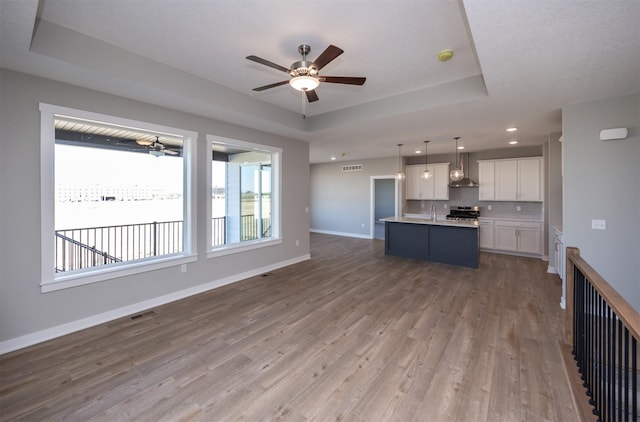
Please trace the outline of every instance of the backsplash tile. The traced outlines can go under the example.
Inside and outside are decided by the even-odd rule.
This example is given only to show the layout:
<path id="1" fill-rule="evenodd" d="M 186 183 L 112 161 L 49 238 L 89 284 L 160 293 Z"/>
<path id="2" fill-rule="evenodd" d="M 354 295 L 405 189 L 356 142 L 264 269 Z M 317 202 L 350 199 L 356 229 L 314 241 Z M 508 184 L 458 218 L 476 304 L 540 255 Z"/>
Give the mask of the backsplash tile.
<path id="1" fill-rule="evenodd" d="M 436 205 L 437 214 L 448 214 L 449 208 L 460 206 L 479 206 L 481 217 L 508 218 L 517 218 L 543 220 L 543 214 L 544 210 L 542 202 L 502 202 L 478 201 L 478 188 L 454 188 L 449 190 L 449 195 L 450 199 L 447 201 L 433 201 L 427 200 L 423 201 L 411 200 L 405 201 L 404 214 L 421 214 L 428 213 L 432 204 Z M 491 211 L 487 208 L 491 205 Z M 516 209 L 520 206 L 520 212 Z"/>

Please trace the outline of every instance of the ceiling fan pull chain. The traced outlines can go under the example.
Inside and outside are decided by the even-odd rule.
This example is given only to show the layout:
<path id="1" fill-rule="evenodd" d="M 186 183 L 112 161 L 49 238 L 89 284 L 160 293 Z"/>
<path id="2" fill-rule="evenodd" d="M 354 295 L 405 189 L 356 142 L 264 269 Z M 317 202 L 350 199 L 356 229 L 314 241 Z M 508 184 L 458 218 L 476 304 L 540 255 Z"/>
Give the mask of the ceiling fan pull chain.
<path id="1" fill-rule="evenodd" d="M 305 92 L 303 91 L 301 91 L 302 109 L 303 119 L 306 119 L 306 107 L 305 96 Z"/>

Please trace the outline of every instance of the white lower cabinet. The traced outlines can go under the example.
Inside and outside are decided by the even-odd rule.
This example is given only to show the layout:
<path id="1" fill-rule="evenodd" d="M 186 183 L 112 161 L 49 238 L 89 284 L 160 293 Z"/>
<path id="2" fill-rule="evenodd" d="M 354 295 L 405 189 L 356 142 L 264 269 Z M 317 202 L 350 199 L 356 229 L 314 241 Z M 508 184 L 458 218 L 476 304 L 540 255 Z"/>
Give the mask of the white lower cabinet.
<path id="1" fill-rule="evenodd" d="M 499 251 L 536 255 L 542 255 L 542 224 L 537 222 L 526 222 L 514 220 L 485 220 L 481 219 L 479 224 L 480 226 L 480 247 L 484 249 L 493 249 Z"/>
<path id="2" fill-rule="evenodd" d="M 479 219 L 479 245 L 481 249 L 495 249 L 494 236 L 494 220 L 487 220 Z"/>

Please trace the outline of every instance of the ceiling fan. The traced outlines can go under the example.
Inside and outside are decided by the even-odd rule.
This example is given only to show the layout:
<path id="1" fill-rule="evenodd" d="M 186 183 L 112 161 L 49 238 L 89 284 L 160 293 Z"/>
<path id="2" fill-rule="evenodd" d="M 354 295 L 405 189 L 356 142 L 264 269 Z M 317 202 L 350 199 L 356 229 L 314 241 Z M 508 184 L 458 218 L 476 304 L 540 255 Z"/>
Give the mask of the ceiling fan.
<path id="1" fill-rule="evenodd" d="M 319 72 L 322 68 L 332 61 L 345 51 L 333 45 L 329 45 L 314 62 L 307 61 L 307 55 L 311 50 L 310 46 L 303 44 L 298 47 L 298 51 L 302 56 L 302 60 L 293 63 L 289 69 L 269 61 L 253 55 L 247 56 L 247 59 L 270 67 L 289 74 L 291 79 L 278 82 L 252 89 L 255 91 L 261 91 L 289 83 L 288 84 L 296 90 L 305 92 L 308 102 L 313 102 L 319 99 L 315 89 L 322 82 L 357 85 L 362 85 L 366 82 L 366 77 L 320 76 Z"/>
<path id="2" fill-rule="evenodd" d="M 139 145 L 149 148 L 149 154 L 156 156 L 156 157 L 166 155 L 166 154 L 171 155 L 179 155 L 179 152 L 167 148 L 164 144 L 159 141 L 159 136 L 156 136 L 156 140 L 141 139 L 137 139 L 136 142 Z"/>

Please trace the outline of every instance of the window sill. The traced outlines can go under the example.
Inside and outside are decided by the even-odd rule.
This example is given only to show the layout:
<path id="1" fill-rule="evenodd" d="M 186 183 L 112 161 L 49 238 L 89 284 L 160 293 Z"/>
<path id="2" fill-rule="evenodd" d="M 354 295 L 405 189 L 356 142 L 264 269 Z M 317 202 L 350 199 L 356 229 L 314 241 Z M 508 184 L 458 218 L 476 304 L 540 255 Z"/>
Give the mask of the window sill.
<path id="1" fill-rule="evenodd" d="M 70 273 L 66 274 L 60 273 L 55 277 L 53 281 L 43 281 L 41 284 L 41 293 L 45 293 L 94 283 L 116 278 L 119 278 L 164 268 L 173 267 L 197 261 L 197 255 L 180 255 L 161 258 L 156 258 L 152 260 L 139 261 L 128 264 L 119 264 L 116 266 L 107 267 L 80 272 Z"/>
<path id="2" fill-rule="evenodd" d="M 282 244 L 282 239 L 278 238 L 277 239 L 259 240 L 239 243 L 217 247 L 213 249 L 207 254 L 207 258 L 214 258 L 246 251 Z"/>

